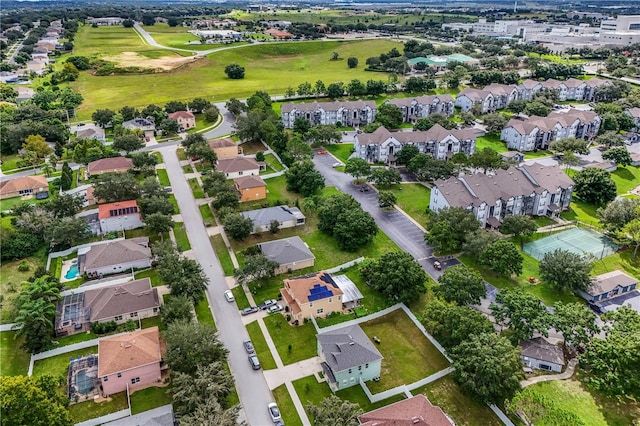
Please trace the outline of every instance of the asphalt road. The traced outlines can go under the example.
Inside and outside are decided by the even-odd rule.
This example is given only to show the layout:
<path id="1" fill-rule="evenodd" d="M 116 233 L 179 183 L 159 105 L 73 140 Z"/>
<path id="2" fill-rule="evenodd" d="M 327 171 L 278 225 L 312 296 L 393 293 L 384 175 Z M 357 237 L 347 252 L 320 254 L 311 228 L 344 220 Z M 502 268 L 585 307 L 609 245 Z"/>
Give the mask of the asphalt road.
<path id="1" fill-rule="evenodd" d="M 220 263 L 210 243 L 206 229 L 192 193 L 183 173 L 174 146 L 159 145 L 156 149 L 162 153 L 170 180 L 194 254 L 209 280 L 207 295 L 210 306 L 214 314 L 219 335 L 229 352 L 229 360 L 231 369 L 246 417 L 246 421 L 251 425 L 268 425 L 272 423 L 267 411 L 267 404 L 274 400 L 261 371 L 256 371 L 251 368 L 242 341 L 249 338 L 242 321 L 236 304 L 227 302 L 223 295 L 224 291 L 228 289 Z"/>

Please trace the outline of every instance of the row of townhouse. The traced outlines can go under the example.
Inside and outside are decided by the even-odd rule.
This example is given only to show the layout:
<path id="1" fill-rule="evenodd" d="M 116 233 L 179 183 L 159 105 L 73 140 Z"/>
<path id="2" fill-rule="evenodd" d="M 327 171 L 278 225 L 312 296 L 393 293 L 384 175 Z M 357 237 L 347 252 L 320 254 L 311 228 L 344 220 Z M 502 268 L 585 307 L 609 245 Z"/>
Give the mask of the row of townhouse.
<path id="1" fill-rule="evenodd" d="M 610 85 L 609 81 L 595 78 L 585 81 L 571 78 L 565 81 L 550 79 L 543 82 L 528 79 L 517 85 L 508 85 L 495 83 L 480 89 L 469 88 L 456 95 L 455 106 L 460 108 L 464 111 L 469 111 L 476 105 L 480 105 L 482 113 L 488 113 L 505 108 L 515 99 L 531 101 L 536 93 L 546 90 L 557 91 L 560 101 L 574 100 L 579 101 L 593 101 L 602 100 L 598 93 L 598 89 Z"/>
<path id="2" fill-rule="evenodd" d="M 407 145 L 415 145 L 421 153 L 429 154 L 435 158 L 444 160 L 461 151 L 468 156 L 475 152 L 476 134 L 474 129 L 470 128 L 449 130 L 437 124 L 426 131 L 400 132 L 390 132 L 385 127 L 380 127 L 370 134 L 364 133 L 356 135 L 354 146 L 356 156 L 370 162 L 392 165 L 396 163 L 395 155 Z"/>
<path id="3" fill-rule="evenodd" d="M 498 170 L 491 175 L 481 173 L 461 176 L 436 181 L 430 193 L 430 210 L 437 212 L 443 208 L 460 207 L 471 210 L 484 227 L 488 226 L 497 228 L 505 217 L 517 215 L 555 216 L 563 210 L 568 209 L 572 198 L 573 182 L 557 165 L 545 166 L 536 163 L 519 167 L 512 167 L 507 170 Z"/>
<path id="4" fill-rule="evenodd" d="M 522 152 L 540 149 L 545 150 L 554 141 L 570 137 L 581 139 L 591 139 L 597 135 L 601 124 L 601 119 L 595 112 L 572 109 L 566 112 L 553 112 L 547 117 L 530 116 L 527 120 L 511 119 L 501 131 L 501 140 L 506 142 L 508 148 Z"/>

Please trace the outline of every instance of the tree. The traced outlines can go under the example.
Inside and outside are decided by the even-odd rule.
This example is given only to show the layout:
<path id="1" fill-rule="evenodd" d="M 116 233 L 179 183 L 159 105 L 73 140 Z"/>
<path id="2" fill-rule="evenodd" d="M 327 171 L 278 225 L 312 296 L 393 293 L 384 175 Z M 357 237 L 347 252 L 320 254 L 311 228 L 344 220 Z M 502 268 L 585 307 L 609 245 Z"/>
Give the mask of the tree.
<path id="1" fill-rule="evenodd" d="M 163 281 L 170 289 L 173 296 L 183 296 L 192 301 L 194 305 L 204 298 L 204 292 L 208 284 L 208 278 L 204 273 L 200 265 L 194 260 L 179 256 L 176 252 L 161 256 L 158 262 L 159 266 L 159 274 Z"/>
<path id="2" fill-rule="evenodd" d="M 371 166 L 366 160 L 356 157 L 349 159 L 346 164 L 345 168 L 345 172 L 353 176 L 357 181 L 361 177 L 367 177 L 371 172 Z"/>
<path id="3" fill-rule="evenodd" d="M 216 188 L 214 192 L 209 194 L 212 196 L 212 200 L 211 204 L 214 209 L 218 210 L 224 207 L 234 208 L 238 206 L 239 202 L 239 197 L 234 185 L 230 183 L 225 183 Z"/>
<path id="4" fill-rule="evenodd" d="M 416 300 L 422 294 L 426 292 L 425 282 L 427 278 L 426 273 L 409 253 L 398 251 L 383 254 L 378 260 L 367 262 L 361 267 L 360 272 L 362 277 L 366 283 L 392 300 L 396 300 L 401 303 L 409 303 Z"/>
<path id="5" fill-rule="evenodd" d="M 392 185 L 397 184 L 401 182 L 402 178 L 399 172 L 395 169 L 383 167 L 376 167 L 372 169 L 368 179 L 372 182 L 379 186 L 384 187 L 388 187 Z"/>
<path id="6" fill-rule="evenodd" d="M 515 99 L 508 104 L 506 108 L 507 110 L 512 112 L 518 114 L 524 111 L 527 105 L 527 101 L 520 99 Z"/>
<path id="7" fill-rule="evenodd" d="M 303 96 L 307 96 L 312 94 L 313 92 L 313 88 L 309 82 L 306 81 L 298 85 L 297 91 L 298 95 Z"/>
<path id="8" fill-rule="evenodd" d="M 588 142 L 582 139 L 571 138 L 565 138 L 555 141 L 550 144 L 550 149 L 556 152 L 563 153 L 567 153 L 567 152 L 580 154 L 585 155 L 589 154 Z"/>
<path id="9" fill-rule="evenodd" d="M 341 250 L 352 252 L 372 241 L 379 230 L 372 216 L 360 208 L 342 212 L 338 217 L 335 227 L 333 231 L 333 235 L 337 242 Z"/>
<path id="10" fill-rule="evenodd" d="M 505 276 L 520 275 L 522 272 L 523 257 L 520 253 L 515 245 L 509 241 L 505 240 L 500 240 L 488 245 L 482 253 L 479 260 L 481 264 L 483 264 L 490 268 L 496 274 Z"/>
<path id="11" fill-rule="evenodd" d="M 298 137 L 294 137 L 288 140 L 286 146 L 287 151 L 295 163 L 297 161 L 307 160 L 311 160 L 313 157 L 313 151 L 310 145 L 305 142 Z"/>
<path id="12" fill-rule="evenodd" d="M 157 195 L 146 194 L 146 196 L 138 200 L 138 205 L 139 205 L 143 220 L 146 222 L 147 218 L 152 215 L 158 213 L 163 215 L 170 216 L 175 213 L 173 204 L 168 199 L 166 192 L 162 191 L 162 193 L 157 193 Z"/>
<path id="13" fill-rule="evenodd" d="M 484 116 L 483 121 L 489 132 L 496 132 L 501 131 L 506 124 L 507 120 L 502 114 L 496 113 L 492 113 Z"/>
<path id="14" fill-rule="evenodd" d="M 551 111 L 551 108 L 541 102 L 534 101 L 527 104 L 524 110 L 524 113 L 530 116 L 535 116 L 544 117 L 548 116 Z"/>
<path id="15" fill-rule="evenodd" d="M 58 283 L 48 275 L 36 279 L 33 283 L 23 283 L 21 291 L 17 297 L 15 303 L 17 314 L 15 321 L 16 336 L 24 338 L 23 348 L 32 354 L 38 353 L 49 348 L 52 344 L 52 339 L 53 323 L 56 312 L 56 307 L 55 302 L 60 299 L 59 288 Z"/>
<path id="16" fill-rule="evenodd" d="M 304 137 L 305 134 L 310 131 L 311 125 L 309 121 L 309 120 L 303 117 L 299 117 L 295 119 L 293 127 L 294 132 L 299 134 Z"/>
<path id="17" fill-rule="evenodd" d="M 486 296 L 486 290 L 482 276 L 476 271 L 464 265 L 458 265 L 447 269 L 438 279 L 440 286 L 436 287 L 435 294 L 442 296 L 447 302 L 454 302 L 461 306 L 469 304 L 480 304 L 480 299 Z"/>
<path id="18" fill-rule="evenodd" d="M 104 128 L 110 125 L 112 120 L 115 115 L 114 111 L 107 109 L 100 109 L 95 111 L 92 115 L 92 120 L 98 125 L 103 128 Z"/>
<path id="19" fill-rule="evenodd" d="M 638 248 L 640 248 L 640 219 L 636 218 L 631 221 L 624 226 L 617 234 L 618 238 L 625 240 L 630 244 L 634 246 L 633 258 L 635 258 L 637 254 Z"/>
<path id="20" fill-rule="evenodd" d="M 436 245 L 440 251 L 449 252 L 455 251 L 460 249 L 467 236 L 473 232 L 480 229 L 480 223 L 472 212 L 466 209 L 459 207 L 443 208 L 434 214 L 430 215 L 427 225 L 428 232 L 424 235 L 427 243 Z"/>
<path id="21" fill-rule="evenodd" d="M 234 271 L 234 277 L 238 283 L 244 285 L 251 281 L 260 280 L 273 277 L 277 268 L 280 266 L 278 262 L 276 262 L 261 254 L 250 256 L 245 257 L 245 263 L 243 267 Z"/>
<path id="22" fill-rule="evenodd" d="M 497 323 L 510 329 L 512 333 L 510 336 L 514 342 L 530 339 L 537 332 L 544 336 L 548 336 L 548 330 L 552 323 L 552 319 L 546 307 L 539 298 L 531 294 L 512 290 L 500 290 L 496 296 L 496 303 L 490 303 L 490 309 Z"/>
<path id="23" fill-rule="evenodd" d="M 123 106 L 119 111 L 119 112 L 123 119 L 123 121 L 128 121 L 133 119 L 138 116 L 139 112 L 133 107 L 127 106 Z"/>
<path id="24" fill-rule="evenodd" d="M 14 232 L 6 231 L 4 232 L 0 231 L 0 258 L 2 261 L 9 260 L 15 260 L 24 258 L 33 255 L 42 245 L 42 240 L 32 233 L 22 230 L 18 230 Z"/>
<path id="25" fill-rule="evenodd" d="M 382 208 L 392 208 L 395 204 L 397 202 L 397 198 L 395 194 L 393 192 L 389 191 L 379 191 L 378 196 L 378 205 Z"/>
<path id="26" fill-rule="evenodd" d="M 313 417 L 315 426 L 332 426 L 336 425 L 347 426 L 359 426 L 358 417 L 364 413 L 358 404 L 343 400 L 335 395 L 331 395 L 323 400 L 319 406 L 313 405 L 307 405 L 306 409 Z"/>
<path id="27" fill-rule="evenodd" d="M 408 171 L 414 174 L 416 178 L 422 181 L 434 181 L 438 179 L 443 179 L 452 175 L 455 170 L 454 166 L 451 162 L 444 160 L 440 160 L 433 158 L 430 154 L 424 153 L 420 153 L 410 160 L 408 168 Z"/>
<path id="28" fill-rule="evenodd" d="M 314 86 L 314 92 L 316 96 L 317 97 L 321 95 L 326 92 L 326 87 L 323 81 L 321 80 L 317 80 Z"/>
<path id="29" fill-rule="evenodd" d="M 180 127 L 177 121 L 173 119 L 167 118 L 163 118 L 160 122 L 157 127 L 165 134 L 171 134 L 176 133 L 179 131 Z"/>
<path id="30" fill-rule="evenodd" d="M 574 182 L 574 190 L 577 197 L 586 202 L 598 205 L 603 205 L 615 199 L 617 194 L 616 184 L 611 178 L 610 174 L 606 170 L 595 168 L 586 168 L 576 173 L 573 178 Z"/>
<path id="31" fill-rule="evenodd" d="M 485 171 L 499 168 L 503 164 L 503 159 L 501 155 L 496 151 L 488 147 L 481 150 L 477 151 L 469 157 L 469 163 L 474 167 L 484 169 Z"/>
<path id="32" fill-rule="evenodd" d="M 189 108 L 192 112 L 201 113 L 205 112 L 205 111 L 213 106 L 211 102 L 204 98 L 194 98 L 190 103 L 189 101 Z M 166 105 L 165 108 L 166 110 Z"/>
<path id="33" fill-rule="evenodd" d="M 131 28 L 135 25 L 135 21 L 134 21 L 130 19 L 125 19 L 122 23 L 125 28 Z"/>
<path id="34" fill-rule="evenodd" d="M 0 376 L 0 407 L 3 424 L 10 425 L 55 426 L 69 426 L 73 424 L 67 406 L 67 402 L 64 396 L 58 393 L 56 388 L 60 385 L 62 380 L 49 375 L 41 376 Z"/>
<path id="35" fill-rule="evenodd" d="M 246 218 L 238 213 L 233 213 L 235 214 L 230 214 L 223 218 L 223 223 L 225 232 L 235 241 L 241 241 L 250 235 L 254 228 L 253 222 L 250 218 Z"/>
<path id="36" fill-rule="evenodd" d="M 586 345 L 590 342 L 593 336 L 599 333 L 600 329 L 596 323 L 596 314 L 582 303 L 569 303 L 557 302 L 554 306 L 554 312 L 552 321 L 553 327 L 563 335 L 563 346 L 569 345 L 575 348 L 582 344 Z"/>
<path id="37" fill-rule="evenodd" d="M 101 199 L 108 203 L 127 200 L 137 199 L 140 195 L 138 185 L 133 175 L 125 173 L 103 173 L 94 184 L 94 194 L 96 199 Z"/>
<path id="38" fill-rule="evenodd" d="M 519 351 L 511 345 L 507 339 L 492 332 L 478 335 L 471 335 L 468 340 L 464 341 L 449 352 L 454 361 L 454 378 L 464 391 L 470 393 L 486 403 L 502 403 L 506 399 L 510 399 L 521 389 L 520 380 L 524 379 Z"/>
<path id="39" fill-rule="evenodd" d="M 135 169 L 143 173 L 152 172 L 149 174 L 155 174 L 155 166 L 158 162 L 158 158 L 150 152 L 138 152 L 140 153 L 133 154 L 129 156 L 132 160 Z M 152 180 L 156 183 L 155 179 Z"/>
<path id="40" fill-rule="evenodd" d="M 119 151 L 124 151 L 128 154 L 133 151 L 143 148 L 145 144 L 141 138 L 137 136 L 132 134 L 119 136 L 114 138 L 114 141 L 112 147 Z"/>
<path id="41" fill-rule="evenodd" d="M 386 84 L 384 81 L 380 80 L 368 80 L 366 83 L 366 94 L 370 96 L 378 96 L 382 94 L 386 91 Z"/>
<path id="42" fill-rule="evenodd" d="M 618 132 L 608 131 L 598 136 L 593 140 L 595 144 L 603 146 L 607 148 L 607 149 L 615 147 L 624 147 L 625 143 L 624 138 Z"/>
<path id="43" fill-rule="evenodd" d="M 285 178 L 287 182 L 287 190 L 299 193 L 306 197 L 312 195 L 325 186 L 324 177 L 316 170 L 312 161 L 307 159 L 295 162 L 285 173 Z"/>
<path id="44" fill-rule="evenodd" d="M 488 245 L 501 239 L 499 234 L 480 229 L 470 233 L 466 236 L 462 246 L 463 253 L 478 259 L 482 253 Z"/>
<path id="45" fill-rule="evenodd" d="M 615 232 L 621 229 L 625 225 L 640 216 L 640 211 L 638 208 L 640 205 L 640 199 L 618 198 L 606 205 L 606 207 L 602 207 L 597 210 L 597 216 L 602 225 L 609 231 Z"/>
<path id="46" fill-rule="evenodd" d="M 332 54 L 331 60 L 334 61 L 336 61 L 340 59 L 339 57 L 339 53 L 335 51 L 333 51 Z"/>
<path id="47" fill-rule="evenodd" d="M 207 366 L 213 364 L 218 361 L 222 362 L 226 361 L 228 352 L 225 348 L 222 342 L 218 339 L 215 329 L 207 325 L 194 322 L 177 321 L 169 325 L 163 335 L 166 346 L 166 350 L 164 358 L 165 362 L 170 366 L 173 371 L 193 375 L 197 372 L 198 366 Z"/>
<path id="48" fill-rule="evenodd" d="M 45 241 L 51 245 L 72 246 L 79 241 L 92 234 L 85 219 L 83 218 L 65 217 L 57 220 L 54 224 L 45 234 Z"/>
<path id="49" fill-rule="evenodd" d="M 504 219 L 500 228 L 503 233 L 508 234 L 512 234 L 515 238 L 519 240 L 521 247 L 523 243 L 523 237 L 530 237 L 537 229 L 537 225 L 531 217 L 522 215 L 512 215 L 514 216 L 509 216 Z"/>
<path id="50" fill-rule="evenodd" d="M 569 290 L 571 291 L 584 290 L 589 287 L 591 281 L 590 274 L 592 266 L 588 259 L 578 254 L 565 250 L 557 249 L 552 252 L 545 253 L 540 263 L 540 278 L 558 290 Z"/>
<path id="51" fill-rule="evenodd" d="M 389 103 L 383 103 L 378 109 L 376 116 L 376 120 L 384 126 L 389 129 L 394 129 L 399 128 L 403 121 L 403 117 L 402 112 L 399 107 L 393 104 Z"/>
<path id="52" fill-rule="evenodd" d="M 160 316 L 162 321 L 165 326 L 178 321 L 186 322 L 190 322 L 192 318 L 192 314 L 193 306 L 191 301 L 187 298 L 183 296 L 174 296 L 169 298 L 161 308 Z"/>
<path id="53" fill-rule="evenodd" d="M 45 143 L 45 138 L 39 135 L 29 135 L 25 140 L 22 146 L 24 150 L 35 153 L 38 159 L 44 158 L 53 152 L 49 146 Z"/>
<path id="54" fill-rule="evenodd" d="M 235 98 L 232 98 L 227 101 L 225 105 L 226 109 L 230 112 L 237 118 L 242 112 L 246 110 L 246 106 L 247 105 Z"/>
<path id="55" fill-rule="evenodd" d="M 183 426 L 199 426 L 206 425 L 229 426 L 247 426 L 246 422 L 238 422 L 238 416 L 240 408 L 240 404 L 227 409 L 223 408 L 219 401 L 214 398 L 207 398 L 204 403 L 197 405 L 193 413 L 186 414 L 180 417 L 180 424 Z"/>
<path id="56" fill-rule="evenodd" d="M 601 391 L 609 395 L 626 395 L 637 398 L 640 393 L 640 376 L 636 373 L 640 367 L 640 314 L 627 304 L 615 310 L 608 312 L 601 317 L 606 324 L 604 328 L 605 337 L 592 339 L 585 353 L 579 357 L 581 364 L 587 366 L 590 372 L 590 383 Z"/>
<path id="57" fill-rule="evenodd" d="M 604 160 L 609 160 L 619 166 L 627 166 L 631 164 L 632 160 L 631 156 L 626 147 L 622 146 L 623 147 L 614 147 L 609 149 L 601 155 Z"/>
<path id="58" fill-rule="evenodd" d="M 213 123 L 217 121 L 220 114 L 218 109 L 216 106 L 212 105 L 203 111 L 205 120 L 210 123 Z"/>
<path id="59" fill-rule="evenodd" d="M 233 63 L 234 64 L 227 65 L 225 68 L 225 74 L 227 74 L 228 78 L 233 79 L 243 79 L 245 76 L 245 68 L 237 64 Z"/>
<path id="60" fill-rule="evenodd" d="M 69 194 L 62 194 L 57 197 L 50 200 L 44 205 L 47 210 L 53 213 L 55 218 L 70 217 L 78 213 L 83 208 L 83 202 L 80 197 Z"/>
<path id="61" fill-rule="evenodd" d="M 405 145 L 401 150 L 396 153 L 396 161 L 398 164 L 405 165 L 409 164 L 410 160 L 414 157 L 420 153 L 419 148 L 415 145 L 411 144 L 409 145 Z"/>
<path id="62" fill-rule="evenodd" d="M 318 202 L 318 229 L 332 236 L 336 224 L 338 220 L 338 216 L 346 210 L 361 209 L 360 204 L 350 195 L 341 193 L 324 198 L 321 198 Z"/>
<path id="63" fill-rule="evenodd" d="M 206 404 L 208 399 L 213 399 L 217 401 L 225 401 L 234 388 L 233 376 L 226 370 L 224 361 L 216 361 L 212 363 L 198 366 L 194 376 L 180 372 L 176 373 L 173 378 L 173 388 L 171 391 L 176 412 L 183 415 L 195 412 L 198 407 Z"/>
<path id="64" fill-rule="evenodd" d="M 358 58 L 354 57 L 349 57 L 347 60 L 348 67 L 351 68 L 356 68 L 358 65 Z"/>
<path id="65" fill-rule="evenodd" d="M 101 143 L 103 142 L 93 138 L 91 139 L 82 139 L 76 140 L 73 146 L 73 161 L 87 165 L 89 163 L 109 156 L 110 149 Z"/>
<path id="66" fill-rule="evenodd" d="M 344 94 L 344 84 L 341 82 L 336 82 L 338 83 L 333 83 L 328 86 L 326 91 L 326 95 L 330 98 L 332 99 L 336 99 L 343 96 Z"/>
<path id="67" fill-rule="evenodd" d="M 156 212 L 148 215 L 144 219 L 147 229 L 154 233 L 161 234 L 169 231 L 175 225 L 171 217 L 171 216 L 164 214 L 160 212 Z"/>
<path id="68" fill-rule="evenodd" d="M 185 150 L 185 154 L 190 158 L 194 158 L 199 159 L 214 166 L 217 160 L 217 155 L 207 142 L 200 142 L 189 145 Z"/>
<path id="69" fill-rule="evenodd" d="M 187 106 L 184 102 L 176 100 L 172 100 L 172 101 L 167 102 L 164 107 L 164 111 L 169 114 L 172 113 L 179 111 L 183 111 L 187 110 Z"/>
<path id="70" fill-rule="evenodd" d="M 438 298 L 434 298 L 426 307 L 420 319 L 427 331 L 431 334 L 446 348 L 454 348 L 464 341 L 468 340 L 470 336 L 494 332 L 493 324 L 485 315 L 475 309 L 465 306 L 459 306 L 454 303 L 447 302 Z"/>

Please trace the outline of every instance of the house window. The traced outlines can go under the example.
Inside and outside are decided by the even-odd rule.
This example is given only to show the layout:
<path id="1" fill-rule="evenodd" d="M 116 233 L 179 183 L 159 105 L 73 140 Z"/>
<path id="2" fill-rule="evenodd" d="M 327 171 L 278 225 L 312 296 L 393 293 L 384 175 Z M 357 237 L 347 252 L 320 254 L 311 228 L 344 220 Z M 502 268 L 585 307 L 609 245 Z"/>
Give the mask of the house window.
<path id="1" fill-rule="evenodd" d="M 132 378 L 131 380 L 131 384 L 135 384 L 140 382 L 140 377 L 135 377 L 137 378 Z"/>
<path id="2" fill-rule="evenodd" d="M 328 302 L 331 303 L 332 302 L 332 298 L 329 298 Z"/>
<path id="3" fill-rule="evenodd" d="M 153 308 L 153 312 L 156 313 L 158 312 L 158 308 Z"/>
<path id="4" fill-rule="evenodd" d="M 360 366 L 362 365 L 358 366 L 358 370 L 361 371 L 362 370 L 362 366 Z"/>
<path id="5" fill-rule="evenodd" d="M 130 316 L 131 318 L 139 316 L 138 315 L 138 313 L 136 312 L 132 312 L 134 313 L 130 313 Z"/>
<path id="6" fill-rule="evenodd" d="M 119 321 L 123 319 L 123 316 L 121 315 L 119 315 L 115 317 L 115 321 Z"/>
<path id="7" fill-rule="evenodd" d="M 322 314 L 323 312 L 323 308 L 319 308 L 317 311 L 317 314 Z"/>
<path id="8" fill-rule="evenodd" d="M 369 365 L 367 362 L 365 365 L 366 370 L 367 369 Z"/>
<path id="9" fill-rule="evenodd" d="M 122 373 L 120 372 L 118 372 L 117 375 L 118 378 L 121 378 L 122 377 Z"/>
<path id="10" fill-rule="evenodd" d="M 313 307 L 313 302 L 310 302 L 309 305 L 309 307 Z"/>
<path id="11" fill-rule="evenodd" d="M 104 376 L 103 379 L 104 382 L 108 381 L 108 376 Z"/>
<path id="12" fill-rule="evenodd" d="M 239 175 L 243 175 L 243 171 L 239 171 L 238 174 Z"/>
<path id="13" fill-rule="evenodd" d="M 352 373 L 352 369 L 349 369 L 348 372 L 350 375 Z"/>

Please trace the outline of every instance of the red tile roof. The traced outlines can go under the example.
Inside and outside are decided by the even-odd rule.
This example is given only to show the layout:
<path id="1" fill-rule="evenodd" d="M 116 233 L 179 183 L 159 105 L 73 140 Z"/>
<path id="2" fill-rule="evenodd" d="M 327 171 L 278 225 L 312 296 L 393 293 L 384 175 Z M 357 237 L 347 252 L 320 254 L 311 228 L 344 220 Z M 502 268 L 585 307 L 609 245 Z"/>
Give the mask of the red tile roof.
<path id="1" fill-rule="evenodd" d="M 183 118 L 191 119 L 195 119 L 195 117 L 193 113 L 186 111 L 177 111 L 168 115 L 168 118 L 172 119 Z"/>
<path id="2" fill-rule="evenodd" d="M 89 163 L 87 169 L 90 174 L 106 172 L 123 170 L 127 170 L 133 168 L 133 162 L 130 158 L 122 157 L 114 157 L 112 158 L 106 158 L 94 161 Z"/>
<path id="3" fill-rule="evenodd" d="M 138 206 L 136 200 L 127 200 L 129 201 L 124 201 L 112 203 L 104 204 L 98 206 L 99 214 L 99 219 L 103 219 L 108 218 L 113 216 L 109 213 L 113 210 L 118 210 L 136 207 L 136 213 L 140 212 L 139 211 Z"/>
<path id="4" fill-rule="evenodd" d="M 433 406 L 424 395 L 420 394 L 410 398 L 406 399 L 369 412 L 359 416 L 360 426 L 452 426 L 454 424 L 445 414 L 440 407 Z"/>
<path id="5" fill-rule="evenodd" d="M 99 369 L 98 376 L 103 377 L 112 374 L 155 363 L 159 363 L 161 360 L 160 336 L 158 326 L 122 335 L 100 339 L 98 343 Z"/>
<path id="6" fill-rule="evenodd" d="M 36 176 L 27 176 L 10 179 L 0 182 L 0 194 L 6 194 L 17 193 L 22 190 L 26 190 L 30 189 L 36 191 L 41 189 L 47 192 L 48 188 L 48 184 L 45 176 L 41 175 Z"/>

